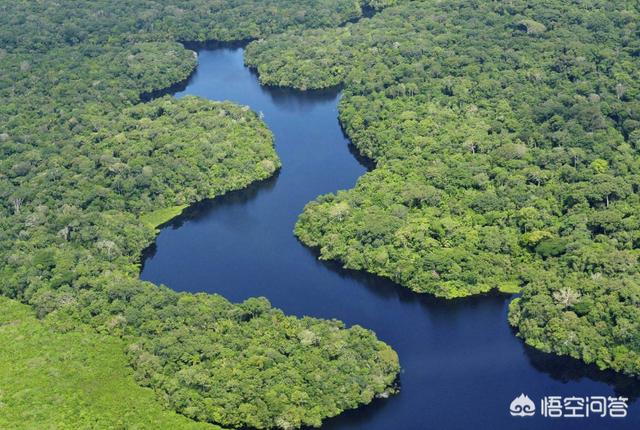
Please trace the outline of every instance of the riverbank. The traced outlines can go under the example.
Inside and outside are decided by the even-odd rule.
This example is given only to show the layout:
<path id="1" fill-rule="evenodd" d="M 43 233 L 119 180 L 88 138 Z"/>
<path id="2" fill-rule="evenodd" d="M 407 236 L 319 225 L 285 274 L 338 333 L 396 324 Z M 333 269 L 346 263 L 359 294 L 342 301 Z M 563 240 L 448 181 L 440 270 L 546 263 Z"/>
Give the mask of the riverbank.
<path id="1" fill-rule="evenodd" d="M 401 390 L 397 395 L 345 413 L 323 423 L 325 429 L 452 428 L 475 426 L 494 428 L 552 429 L 555 425 L 542 419 L 518 422 L 508 414 L 509 402 L 523 391 L 533 397 L 553 393 L 623 394 L 633 399 L 637 398 L 633 380 L 587 366 L 570 359 L 535 353 L 515 337 L 507 322 L 509 296 L 498 294 L 448 301 L 414 293 L 391 282 L 365 273 L 345 270 L 333 261 L 317 261 L 317 253 L 301 244 L 293 234 L 293 227 L 305 205 L 319 195 L 351 188 L 368 169 L 354 157 L 337 118 L 339 93 L 306 92 L 261 86 L 257 77 L 245 66 L 241 47 L 199 51 L 200 65 L 188 87 L 176 97 L 192 94 L 217 100 L 233 100 L 260 112 L 274 135 L 276 151 L 284 164 L 277 177 L 238 192 L 233 192 L 190 208 L 162 229 L 140 275 L 143 279 L 166 284 L 179 291 L 219 293 L 236 303 L 251 297 L 266 296 L 274 306 L 289 314 L 341 320 L 348 326 L 359 325 L 373 329 L 380 339 L 393 346 L 400 356 L 403 371 L 400 377 Z M 613 422 L 602 421 L 591 426 L 604 429 Z M 566 428 L 584 428 L 584 423 L 566 423 Z M 634 428 L 634 423 L 614 422 L 622 428 Z M 451 414 L 460 405 L 465 405 L 465 413 Z M 635 414 L 638 407 L 634 400 L 629 411 Z"/>

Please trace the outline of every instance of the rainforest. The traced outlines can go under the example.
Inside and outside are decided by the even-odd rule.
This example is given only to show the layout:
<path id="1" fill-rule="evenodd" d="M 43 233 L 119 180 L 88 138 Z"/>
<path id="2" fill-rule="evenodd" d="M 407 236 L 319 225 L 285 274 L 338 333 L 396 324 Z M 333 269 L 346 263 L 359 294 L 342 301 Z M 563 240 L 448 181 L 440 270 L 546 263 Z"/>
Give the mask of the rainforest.
<path id="1" fill-rule="evenodd" d="M 415 401 L 455 387 L 419 373 L 446 349 L 421 330 L 424 317 L 450 322 L 467 311 L 494 323 L 476 322 L 489 336 L 471 330 L 446 360 L 469 352 L 478 338 L 510 346 L 470 360 L 495 360 L 500 353 L 548 375 L 572 373 L 593 382 L 588 389 L 630 397 L 628 428 L 640 423 L 636 399 L 640 396 L 640 157 L 640 6 L 634 1 L 579 1 L 346 0 L 22 1 L 0 3 L 0 428 L 389 428 L 456 428 L 455 419 L 429 417 L 428 407 Z M 261 219 L 237 232 L 233 229 L 250 214 Z M 408 408 L 420 408 L 427 418 L 407 420 Z M 516 423 L 496 420 L 485 425 L 511 429 Z M 455 386 L 461 393 L 476 383 L 472 377 Z M 207 259 L 199 264 L 190 247 Z"/>

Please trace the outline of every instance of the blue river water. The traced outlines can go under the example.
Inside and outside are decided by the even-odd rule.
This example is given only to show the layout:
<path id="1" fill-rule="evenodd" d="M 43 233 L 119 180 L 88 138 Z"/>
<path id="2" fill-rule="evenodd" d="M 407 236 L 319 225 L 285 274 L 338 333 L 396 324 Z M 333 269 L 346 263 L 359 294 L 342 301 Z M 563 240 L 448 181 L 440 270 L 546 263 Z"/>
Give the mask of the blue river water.
<path id="1" fill-rule="evenodd" d="M 196 204 L 163 228 L 155 244 L 146 254 L 141 278 L 181 291 L 218 293 L 236 303 L 252 296 L 266 296 L 274 306 L 290 314 L 339 319 L 350 325 L 358 324 L 372 330 L 399 353 L 402 369 L 399 394 L 327 420 L 322 429 L 575 429 L 640 429 L 640 381 L 598 370 L 577 361 L 536 352 L 516 337 L 507 322 L 508 295 L 491 295 L 447 302 L 414 293 L 381 278 L 342 269 L 338 263 L 317 261 L 317 253 L 301 244 L 291 232 L 305 204 L 322 194 L 352 187 L 367 170 L 367 161 L 359 158 L 342 131 L 337 118 L 338 91 L 305 92 L 261 87 L 256 75 L 243 65 L 243 47 L 200 48 L 198 70 L 174 96 L 195 95 L 214 100 L 228 100 L 245 105 L 260 113 L 275 136 L 275 146 L 284 166 L 273 178 L 237 192 Z M 627 418 L 547 418 L 540 415 L 540 400 L 545 396 L 623 396 L 630 399 Z M 509 412 L 510 402 L 523 392 L 535 402 L 539 410 L 533 417 L 512 417 Z"/>

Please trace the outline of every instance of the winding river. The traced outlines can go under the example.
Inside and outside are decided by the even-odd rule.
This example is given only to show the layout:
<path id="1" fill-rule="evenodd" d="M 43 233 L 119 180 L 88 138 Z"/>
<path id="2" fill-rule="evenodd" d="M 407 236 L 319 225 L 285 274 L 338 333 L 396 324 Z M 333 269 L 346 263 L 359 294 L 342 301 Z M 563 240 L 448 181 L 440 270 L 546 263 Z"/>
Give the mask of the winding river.
<path id="1" fill-rule="evenodd" d="M 277 176 L 243 190 L 192 206 L 162 229 L 155 245 L 147 252 L 141 278 L 182 291 L 218 293 L 235 302 L 254 296 L 264 296 L 288 314 L 341 319 L 349 325 L 358 324 L 371 329 L 399 353 L 403 371 L 400 377 L 401 393 L 326 421 L 322 429 L 554 429 L 640 429 L 640 384 L 634 380 L 586 366 L 573 360 L 539 353 L 525 346 L 511 331 L 506 316 L 510 296 L 492 295 L 448 302 L 416 294 L 380 278 L 341 269 L 338 264 L 318 261 L 316 253 L 299 243 L 291 232 L 304 205 L 319 195 L 351 187 L 367 169 L 366 161 L 359 159 L 340 128 L 337 117 L 338 91 L 306 92 L 261 87 L 255 74 L 243 66 L 243 48 L 236 46 L 200 49 L 198 70 L 176 96 L 195 95 L 214 100 L 229 100 L 246 105 L 261 113 L 275 136 L 275 146 L 284 166 Z M 536 401 L 544 396 L 629 396 L 629 415 L 625 418 L 576 418 L 510 417 L 509 403 L 523 392 Z"/>

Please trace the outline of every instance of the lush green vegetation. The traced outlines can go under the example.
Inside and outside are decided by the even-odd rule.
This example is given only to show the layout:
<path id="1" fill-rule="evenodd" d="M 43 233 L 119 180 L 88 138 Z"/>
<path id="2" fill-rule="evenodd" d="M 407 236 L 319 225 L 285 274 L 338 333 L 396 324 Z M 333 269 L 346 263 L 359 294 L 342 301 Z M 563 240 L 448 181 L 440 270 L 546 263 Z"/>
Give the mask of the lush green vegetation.
<path id="1" fill-rule="evenodd" d="M 39 348 L 56 356 L 66 342 L 78 341 L 66 356 L 79 365 L 63 371 L 78 382 L 104 378 L 108 369 L 122 364 L 124 344 L 137 381 L 156 390 L 158 400 L 188 417 L 232 427 L 287 428 L 320 424 L 321 420 L 389 392 L 399 369 L 396 353 L 361 327 L 345 328 L 340 322 L 286 317 L 262 298 L 235 305 L 218 296 L 182 294 L 138 280 L 139 253 L 153 241 L 156 227 L 189 203 L 218 195 L 272 175 L 279 167 L 270 132 L 251 110 L 228 103 L 216 103 L 189 97 L 177 101 L 168 97 L 140 104 L 141 95 L 165 88 L 190 76 L 197 58 L 176 40 L 239 39 L 264 36 L 290 28 L 334 26 L 362 15 L 362 4 L 351 0 L 193 1 L 184 2 L 78 1 L 5 2 L 0 5 L 0 229 L 0 293 L 32 306 L 38 318 L 46 318 L 46 328 L 30 317 L 19 327 L 34 331 L 34 339 L 3 348 L 0 355 L 20 354 L 28 359 Z M 25 422 L 37 427 L 58 426 L 71 412 L 79 415 L 64 425 L 124 426 L 133 427 L 160 408 L 146 405 L 148 394 L 115 410 L 118 393 L 130 388 L 126 370 L 114 370 L 113 397 L 104 398 L 106 411 L 97 412 L 98 400 L 91 408 L 73 381 L 58 386 L 56 366 L 33 369 L 45 375 L 31 380 L 29 388 L 58 393 L 64 408 L 54 413 L 45 408 L 46 394 L 27 396 L 4 385 L 2 395 L 17 409 L 4 419 L 3 426 L 18 428 Z M 160 411 L 158 417 L 138 426 L 183 424 L 187 421 Z M 108 367 L 99 371 L 82 363 L 98 354 Z M 145 408 L 141 416 L 129 421 L 128 408 Z M 11 313 L 15 303 L 2 301 L 2 313 Z M 42 344 L 44 335 L 51 332 L 50 350 Z M 138 388 L 119 398 L 123 402 L 142 390 Z M 23 413 L 28 407 L 37 412 L 24 421 Z"/>
<path id="2" fill-rule="evenodd" d="M 632 375 L 640 375 L 640 278 L 638 262 L 640 243 L 640 74 L 640 10 L 637 2 L 589 0 L 574 3 L 555 0 L 495 2 L 446 0 L 398 2 L 372 18 L 338 28 L 288 32 L 248 45 L 246 61 L 260 72 L 262 83 L 312 89 L 344 84 L 345 94 L 340 107 L 340 120 L 358 148 L 377 163 L 377 168 L 361 178 L 354 189 L 321 197 L 307 206 L 296 227 L 296 234 L 307 244 L 318 247 L 322 258 L 341 260 L 347 268 L 367 270 L 390 278 L 414 290 L 451 298 L 483 293 L 496 288 L 508 292 L 522 287 L 522 297 L 512 302 L 510 320 L 527 343 L 545 351 L 566 354 Z"/>
<path id="3" fill-rule="evenodd" d="M 128 348 L 139 381 L 162 391 L 172 406 L 184 414 L 198 420 L 220 423 L 234 427 L 240 426 L 293 428 L 304 424 L 319 426 L 322 419 L 371 401 L 378 394 L 393 392 L 390 387 L 398 370 L 398 357 L 392 349 L 376 339 L 371 332 L 355 325 L 347 331 L 339 321 L 324 321 L 311 318 L 296 319 L 271 308 L 267 299 L 250 299 L 239 305 L 231 304 L 221 297 L 206 295 L 180 295 L 176 300 L 164 305 L 160 314 L 167 314 L 171 318 L 158 318 L 150 308 L 167 295 L 157 288 L 155 297 L 139 296 L 123 317 L 128 321 L 142 324 L 146 336 Z M 117 318 L 107 323 L 113 325 L 122 318 Z"/>
<path id="4" fill-rule="evenodd" d="M 183 204 L 154 210 L 148 213 L 145 213 L 140 216 L 140 220 L 150 228 L 156 229 L 167 222 L 181 214 L 182 212 L 188 205 Z"/>
<path id="5" fill-rule="evenodd" d="M 10 52 L 35 50 L 42 53 L 54 47 L 90 45 L 92 50 L 100 49 L 99 44 L 106 42 L 126 43 L 132 40 L 233 41 L 261 38 L 288 29 L 318 28 L 336 26 L 362 16 L 363 7 L 382 8 L 396 2 L 396 0 L 228 0 L 221 1 L 196 0 L 156 2 L 151 0 L 130 1 L 126 0 L 75 0 L 31 2 L 24 0 L 0 4 L 3 25 L 0 29 L 0 46 Z"/>
<path id="6" fill-rule="evenodd" d="M 133 373 L 122 353 L 126 343 L 115 337 L 97 333 L 89 327 L 79 326 L 73 330 L 65 333 L 55 330 L 45 321 L 36 319 L 34 312 L 27 306 L 0 296 L 0 386 L 0 429 L 47 429 L 112 428 L 149 429 L 167 428 L 176 429 L 217 429 L 213 425 L 195 422 L 162 407 L 153 392 L 136 384 Z"/>

